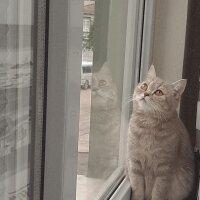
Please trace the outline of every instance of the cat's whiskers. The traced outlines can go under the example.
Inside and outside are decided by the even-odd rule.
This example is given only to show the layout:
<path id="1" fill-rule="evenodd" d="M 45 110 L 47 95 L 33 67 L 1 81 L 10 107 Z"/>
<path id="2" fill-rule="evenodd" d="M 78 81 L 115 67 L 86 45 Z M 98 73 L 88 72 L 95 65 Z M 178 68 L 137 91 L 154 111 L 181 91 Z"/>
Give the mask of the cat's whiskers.
<path id="1" fill-rule="evenodd" d="M 134 97 L 131 98 L 124 102 L 124 105 L 128 105 L 127 104 L 136 100 L 136 98 L 132 98 Z"/>
<path id="2" fill-rule="evenodd" d="M 131 97 L 127 99 L 126 102 L 129 102 L 133 100 L 135 98 Z"/>
<path id="3" fill-rule="evenodd" d="M 133 95 L 129 96 L 128 95 L 127 100 L 134 98 L 133 97 Z"/>

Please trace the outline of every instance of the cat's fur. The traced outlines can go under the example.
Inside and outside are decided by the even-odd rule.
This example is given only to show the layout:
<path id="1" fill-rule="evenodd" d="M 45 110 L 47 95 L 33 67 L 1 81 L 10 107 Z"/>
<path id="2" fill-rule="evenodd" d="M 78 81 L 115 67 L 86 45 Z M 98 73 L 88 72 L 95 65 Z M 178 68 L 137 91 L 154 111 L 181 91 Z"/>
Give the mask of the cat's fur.
<path id="1" fill-rule="evenodd" d="M 138 84 L 133 95 L 133 107 L 134 111 L 130 120 L 128 139 L 127 166 L 127 170 L 132 188 L 132 200 L 182 200 L 186 198 L 192 189 L 194 180 L 194 160 L 192 147 L 188 132 L 181 121 L 178 117 L 176 109 L 178 105 L 181 95 L 186 87 L 186 80 L 183 79 L 172 84 L 166 82 L 157 77 L 154 66 L 151 66 L 146 79 L 144 82 Z M 142 83 L 146 83 L 148 86 L 147 92 L 149 96 L 145 97 L 144 92 L 141 88 Z M 158 89 L 163 91 L 164 95 L 160 96 L 156 96 L 153 92 Z"/>
<path id="2" fill-rule="evenodd" d="M 119 149 L 119 140 L 120 118 L 120 113 L 118 99 L 118 91 L 115 83 L 113 80 L 111 72 L 107 62 L 105 62 L 98 72 L 93 73 L 92 87 L 91 102 L 92 100 L 91 107 L 90 146 L 89 156 L 88 175 L 90 177 L 107 179 L 117 167 L 118 163 Z"/>

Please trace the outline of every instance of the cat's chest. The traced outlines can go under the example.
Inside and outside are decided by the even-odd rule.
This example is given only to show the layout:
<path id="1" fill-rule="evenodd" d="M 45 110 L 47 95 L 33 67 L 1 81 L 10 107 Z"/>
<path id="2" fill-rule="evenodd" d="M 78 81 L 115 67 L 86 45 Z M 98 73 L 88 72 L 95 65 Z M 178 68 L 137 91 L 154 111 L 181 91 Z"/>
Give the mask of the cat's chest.
<path id="1" fill-rule="evenodd" d="M 167 163 L 169 160 L 173 160 L 176 155 L 176 143 L 174 143 L 174 141 L 173 136 L 168 135 L 166 131 L 159 131 L 160 135 L 158 138 L 158 131 L 157 129 L 155 133 L 154 130 L 147 130 L 143 131 L 139 130 L 142 132 L 136 132 L 132 133 L 133 138 L 131 138 L 132 140 L 129 145 L 129 154 L 135 158 L 136 159 L 140 161 L 143 170 L 151 171 L 152 170 L 156 170 L 156 166 L 161 162 L 166 159 Z"/>
<path id="2" fill-rule="evenodd" d="M 149 170 L 155 163 L 157 163 L 160 158 L 161 152 L 163 149 L 162 144 L 157 141 L 153 133 L 149 131 L 144 133 L 138 137 L 137 136 L 134 138 L 134 142 L 132 145 L 132 149 L 131 147 L 134 157 L 135 157 L 140 160 L 141 164 L 143 169 L 145 169 L 149 166 Z"/>
<path id="3" fill-rule="evenodd" d="M 135 148 L 140 150 L 141 152 L 145 152 L 147 154 L 152 154 L 155 150 L 160 148 L 161 145 L 162 147 L 162 140 L 158 140 L 157 136 L 156 136 L 158 132 L 157 130 L 152 130 L 144 129 L 146 130 L 141 129 L 134 133 L 134 144 Z M 160 134 L 162 134 L 161 132 Z"/>
<path id="4" fill-rule="evenodd" d="M 142 149 L 148 153 L 154 152 L 152 151 L 157 147 L 157 143 L 155 137 L 152 133 L 147 133 L 142 135 L 141 134 L 140 138 L 137 139 L 137 146 Z"/>

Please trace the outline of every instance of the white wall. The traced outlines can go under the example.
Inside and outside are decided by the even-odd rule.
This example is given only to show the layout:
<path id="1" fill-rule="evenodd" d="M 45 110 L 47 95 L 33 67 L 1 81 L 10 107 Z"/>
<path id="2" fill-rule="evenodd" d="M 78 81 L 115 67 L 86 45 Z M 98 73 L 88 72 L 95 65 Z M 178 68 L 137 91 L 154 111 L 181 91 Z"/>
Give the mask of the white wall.
<path id="1" fill-rule="evenodd" d="M 185 40 L 186 25 L 187 15 L 187 10 L 188 0 L 157 0 L 156 14 L 155 31 L 153 53 L 153 61 L 156 68 L 157 74 L 162 78 L 169 81 L 176 81 L 182 77 L 182 71 L 184 54 Z M 200 129 L 200 102 L 199 100 L 197 111 L 197 129 Z M 197 144 L 200 149 L 200 135 L 197 133 Z"/>
<path id="2" fill-rule="evenodd" d="M 182 77 L 182 71 L 184 54 L 185 38 L 186 27 L 187 15 L 187 10 L 188 0 L 157 0 L 156 10 L 155 31 L 154 39 L 153 56 L 153 62 L 156 68 L 157 74 L 162 78 L 169 81 L 176 81 Z"/>

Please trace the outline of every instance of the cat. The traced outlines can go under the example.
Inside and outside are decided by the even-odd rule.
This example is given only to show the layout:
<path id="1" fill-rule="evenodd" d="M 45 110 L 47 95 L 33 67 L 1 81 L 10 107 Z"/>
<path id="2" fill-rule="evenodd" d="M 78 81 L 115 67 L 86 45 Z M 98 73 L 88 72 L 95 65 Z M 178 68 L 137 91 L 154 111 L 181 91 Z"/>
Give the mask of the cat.
<path id="1" fill-rule="evenodd" d="M 93 73 L 92 87 L 91 100 L 91 116 L 90 125 L 91 123 L 90 132 L 89 158 L 88 171 L 88 176 L 95 178 L 107 179 L 116 168 L 118 164 L 119 144 L 120 117 L 120 112 L 118 100 L 118 91 L 115 83 L 113 80 L 111 72 L 107 62 L 105 62 L 102 66 L 98 72 Z"/>
<path id="2" fill-rule="evenodd" d="M 150 68 L 145 81 L 138 84 L 133 93 L 133 113 L 130 120 L 128 137 L 127 160 L 127 171 L 132 189 L 132 199 L 137 200 L 182 200 L 186 198 L 192 190 L 194 179 L 194 162 L 192 146 L 188 132 L 179 118 L 176 110 L 182 94 L 186 86 L 187 80 L 183 79 L 171 84 L 157 77 L 153 64 Z"/>

